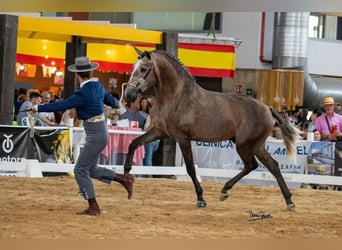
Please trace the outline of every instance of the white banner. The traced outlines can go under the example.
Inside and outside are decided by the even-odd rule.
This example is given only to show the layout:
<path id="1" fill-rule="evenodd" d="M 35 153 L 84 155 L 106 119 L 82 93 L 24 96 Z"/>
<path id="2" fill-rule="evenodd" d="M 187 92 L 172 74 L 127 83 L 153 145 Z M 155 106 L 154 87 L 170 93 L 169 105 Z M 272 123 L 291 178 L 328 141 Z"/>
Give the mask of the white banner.
<path id="1" fill-rule="evenodd" d="M 199 168 L 212 168 L 219 169 L 242 170 L 243 166 L 243 163 L 236 151 L 236 145 L 230 140 L 224 140 L 226 141 L 214 142 L 192 142 L 193 152 L 195 164 L 197 164 Z M 311 145 L 311 141 L 302 140 L 298 141 L 296 146 L 297 150 L 296 155 L 296 160 L 292 159 L 286 155 L 286 149 L 283 140 L 266 140 L 266 149 L 279 164 L 280 169 L 282 173 L 290 173 L 303 174 L 307 164 L 307 159 Z M 265 177 L 265 181 L 240 180 L 241 183 L 255 184 L 257 185 L 261 184 L 268 185 L 277 185 L 273 178 L 268 178 L 268 173 Z M 259 167 L 255 171 L 263 171 L 271 174 L 264 165 L 258 161 Z M 296 187 L 300 186 L 300 183 L 291 183 L 290 187 Z M 202 180 L 213 180 L 213 177 L 201 177 Z M 227 179 L 218 178 L 214 178 L 215 181 L 227 181 Z"/>

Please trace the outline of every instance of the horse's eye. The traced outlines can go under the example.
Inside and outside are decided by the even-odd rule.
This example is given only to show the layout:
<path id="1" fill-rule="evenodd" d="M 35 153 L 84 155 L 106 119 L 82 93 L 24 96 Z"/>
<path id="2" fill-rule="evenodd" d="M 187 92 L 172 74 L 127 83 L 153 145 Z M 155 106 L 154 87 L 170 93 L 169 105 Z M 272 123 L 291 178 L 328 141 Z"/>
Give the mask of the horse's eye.
<path id="1" fill-rule="evenodd" d="M 140 71 L 142 73 L 144 73 L 148 70 L 145 68 L 141 68 Z"/>

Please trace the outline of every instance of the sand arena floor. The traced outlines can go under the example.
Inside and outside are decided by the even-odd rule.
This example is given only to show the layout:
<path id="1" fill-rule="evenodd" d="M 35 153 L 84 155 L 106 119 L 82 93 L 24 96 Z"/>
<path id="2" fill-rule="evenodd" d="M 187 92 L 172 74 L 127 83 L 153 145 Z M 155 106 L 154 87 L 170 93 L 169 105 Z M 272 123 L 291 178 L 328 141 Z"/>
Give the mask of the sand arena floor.
<path id="1" fill-rule="evenodd" d="M 268 187 L 241 185 L 237 184 L 231 191 L 231 195 L 227 201 L 219 201 L 219 194 L 223 184 L 211 182 L 202 182 L 207 206 L 204 210 L 195 208 L 196 198 L 192 183 L 170 179 L 136 179 L 134 192 L 132 200 L 128 200 L 125 190 L 118 184 L 106 185 L 94 180 L 98 203 L 102 209 L 102 214 L 96 217 L 76 215 L 75 212 L 83 210 L 87 205 L 86 201 L 76 196 L 77 188 L 74 178 L 67 176 L 62 177 L 34 178 L 0 177 L 0 239 L 303 239 L 307 238 L 324 239 L 342 239 L 342 192 L 329 190 L 291 189 L 293 200 L 296 205 L 296 211 L 292 212 L 287 211 L 284 201 L 278 187 Z M 250 215 L 249 210 L 258 215 L 260 211 L 273 217 L 260 220 L 250 221 Z"/>

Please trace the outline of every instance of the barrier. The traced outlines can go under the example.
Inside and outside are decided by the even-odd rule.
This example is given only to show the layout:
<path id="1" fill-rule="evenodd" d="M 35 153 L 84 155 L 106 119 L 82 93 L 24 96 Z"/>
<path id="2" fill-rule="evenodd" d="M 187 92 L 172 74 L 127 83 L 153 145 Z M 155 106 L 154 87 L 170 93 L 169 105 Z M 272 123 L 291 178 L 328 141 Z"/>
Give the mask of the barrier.
<path id="1" fill-rule="evenodd" d="M 8 177 L 16 171 L 18 177 L 43 177 L 42 172 L 59 172 L 64 173 L 73 172 L 74 164 L 54 163 L 46 163 L 38 162 L 38 160 L 26 160 L 22 162 L 8 163 L 0 162 L 0 173 L 7 173 Z M 174 166 L 133 166 L 131 172 L 132 173 L 138 175 L 163 175 L 168 176 L 168 175 L 180 177 L 179 180 L 188 180 L 185 166 L 180 167 Z M 296 182 L 331 185 L 342 185 L 342 177 L 338 176 L 315 175 L 301 174 L 293 174 L 283 173 L 284 179 L 288 182 Z M 209 168 L 196 168 L 197 174 L 200 177 L 204 176 L 211 177 L 221 177 L 229 179 L 235 176 L 240 170 L 215 169 Z M 242 178 L 248 180 L 256 180 L 273 181 L 275 180 L 272 174 L 268 172 L 255 171 Z M 115 170 L 116 172 L 123 173 L 123 165 L 99 165 L 106 168 Z"/>

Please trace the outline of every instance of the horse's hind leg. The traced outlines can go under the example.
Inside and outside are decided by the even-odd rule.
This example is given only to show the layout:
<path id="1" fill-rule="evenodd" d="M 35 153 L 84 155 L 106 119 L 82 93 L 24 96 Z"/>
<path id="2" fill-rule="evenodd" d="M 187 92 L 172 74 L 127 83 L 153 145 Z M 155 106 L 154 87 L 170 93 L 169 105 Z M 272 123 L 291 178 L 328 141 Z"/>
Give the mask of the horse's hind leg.
<path id="1" fill-rule="evenodd" d="M 295 205 L 292 201 L 291 196 L 292 196 L 287 186 L 279 168 L 279 166 L 278 162 L 274 160 L 271 156 L 266 150 L 265 148 L 260 148 L 256 153 L 257 158 L 262 162 L 273 175 L 276 179 L 278 183 L 282 193 L 287 205 L 287 210 L 292 211 L 290 210 L 294 210 L 295 206 Z"/>
<path id="2" fill-rule="evenodd" d="M 196 172 L 194 164 L 192 151 L 191 146 L 191 142 L 189 141 L 178 142 L 185 162 L 187 172 L 190 177 L 191 178 L 194 185 L 197 196 L 197 205 L 195 205 L 199 208 L 203 208 L 206 207 L 206 203 L 204 199 L 203 198 L 203 190 L 196 176 Z"/>
<path id="3" fill-rule="evenodd" d="M 220 199 L 221 201 L 225 200 L 229 197 L 229 193 L 228 191 L 242 178 L 258 167 L 258 164 L 256 160 L 251 151 L 251 147 L 250 146 L 238 147 L 237 145 L 237 151 L 240 156 L 240 157 L 244 164 L 244 167 L 241 172 L 225 183 L 225 184 L 221 191 Z"/>

